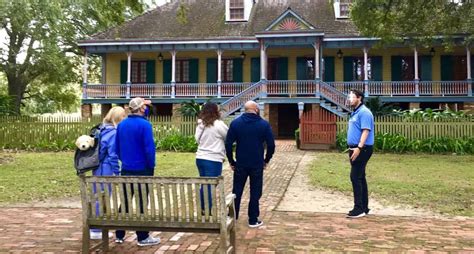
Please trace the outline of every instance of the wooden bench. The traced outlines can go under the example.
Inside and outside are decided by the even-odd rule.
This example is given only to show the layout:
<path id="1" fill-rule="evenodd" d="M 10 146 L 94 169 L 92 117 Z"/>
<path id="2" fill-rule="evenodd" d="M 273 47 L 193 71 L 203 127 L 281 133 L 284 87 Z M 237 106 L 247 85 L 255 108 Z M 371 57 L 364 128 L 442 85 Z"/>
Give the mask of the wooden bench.
<path id="1" fill-rule="evenodd" d="M 80 175 L 80 182 L 83 216 L 83 253 L 90 252 L 90 228 L 102 229 L 102 242 L 92 249 L 102 248 L 105 252 L 109 249 L 108 231 L 120 229 L 127 230 L 187 232 L 214 233 L 220 234 L 220 245 L 219 253 L 235 253 L 236 248 L 235 241 L 235 219 L 234 194 L 224 195 L 224 180 L 222 176 L 217 178 L 172 178 L 139 176 L 135 177 L 125 176 L 115 176 L 101 177 Z M 209 204 L 209 187 L 211 191 L 212 208 Z M 203 200 L 201 200 L 200 189 L 203 185 Z M 141 213 L 140 200 L 145 204 Z M 135 195 L 139 193 L 146 193 L 148 189 L 148 195 Z M 126 202 L 129 210 L 122 208 Z M 203 201 L 204 209 L 201 209 L 201 201 Z M 96 214 L 96 204 L 98 204 L 98 214 Z"/>

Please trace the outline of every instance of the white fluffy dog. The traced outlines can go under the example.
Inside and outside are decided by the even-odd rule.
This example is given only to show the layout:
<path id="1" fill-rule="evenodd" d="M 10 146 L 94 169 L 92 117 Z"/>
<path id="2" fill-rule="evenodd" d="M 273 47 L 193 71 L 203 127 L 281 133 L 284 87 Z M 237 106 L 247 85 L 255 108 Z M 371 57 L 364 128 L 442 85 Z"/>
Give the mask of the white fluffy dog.
<path id="1" fill-rule="evenodd" d="M 95 141 L 93 140 L 95 139 L 90 136 L 86 135 L 82 135 L 77 139 L 75 143 L 78 148 L 79 149 L 83 151 L 87 150 L 94 146 Z"/>

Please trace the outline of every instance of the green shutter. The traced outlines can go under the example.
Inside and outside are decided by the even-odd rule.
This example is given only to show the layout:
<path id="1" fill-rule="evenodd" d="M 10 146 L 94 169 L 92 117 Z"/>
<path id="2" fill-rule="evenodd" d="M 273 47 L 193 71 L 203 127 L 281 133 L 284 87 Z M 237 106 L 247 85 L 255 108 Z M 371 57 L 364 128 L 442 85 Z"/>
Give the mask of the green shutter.
<path id="1" fill-rule="evenodd" d="M 286 57 L 282 57 L 278 59 L 278 71 L 277 76 L 278 80 L 288 80 L 288 58 Z"/>
<path id="2" fill-rule="evenodd" d="M 423 81 L 431 81 L 432 79 L 432 57 L 430 56 L 421 56 L 420 59 L 421 63 L 420 74 L 421 72 L 420 79 Z"/>
<path id="3" fill-rule="evenodd" d="M 334 57 L 324 57 L 324 72 L 323 81 L 328 82 L 334 82 L 335 80 L 335 62 Z"/>
<path id="4" fill-rule="evenodd" d="M 189 82 L 192 83 L 199 83 L 199 69 L 198 64 L 199 66 L 199 60 L 197 59 L 190 59 L 189 62 Z"/>
<path id="5" fill-rule="evenodd" d="M 452 56 L 448 55 L 442 55 L 441 58 L 441 80 L 444 81 L 448 81 L 453 80 L 453 61 Z"/>
<path id="6" fill-rule="evenodd" d="M 391 76 L 392 81 L 401 81 L 402 75 L 402 57 L 400 56 L 392 56 L 391 59 Z"/>
<path id="7" fill-rule="evenodd" d="M 233 61 L 233 82 L 242 82 L 243 80 L 243 59 L 239 58 L 234 58 Z"/>
<path id="8" fill-rule="evenodd" d="M 172 61 L 170 60 L 164 60 L 163 63 L 163 83 L 169 83 L 171 82 L 172 68 Z"/>
<path id="9" fill-rule="evenodd" d="M 260 81 L 261 76 L 260 75 L 260 58 L 251 58 L 251 82 L 256 82 Z"/>
<path id="10" fill-rule="evenodd" d="M 344 57 L 343 60 L 343 81 L 347 82 L 348 81 L 353 81 L 353 71 L 354 73 L 353 66 L 353 58 L 351 57 Z"/>
<path id="11" fill-rule="evenodd" d="M 121 84 L 125 84 L 127 80 L 127 62 L 126 60 L 122 60 L 120 63 L 120 82 Z"/>
<path id="12" fill-rule="evenodd" d="M 297 75 L 297 80 L 308 80 L 307 74 L 306 71 L 306 58 L 302 57 L 297 57 L 297 62 L 296 66 L 297 70 L 296 69 Z"/>
<path id="13" fill-rule="evenodd" d="M 206 77 L 207 83 L 217 83 L 217 59 L 213 58 L 209 58 L 208 60 L 207 58 L 207 75 L 206 73 L 207 79 Z"/>
<path id="14" fill-rule="evenodd" d="M 383 79 L 383 58 L 380 56 L 374 56 L 372 57 L 371 58 L 371 68 L 372 80 L 375 81 L 382 81 Z"/>
<path id="15" fill-rule="evenodd" d="M 155 60 L 148 60 L 146 64 L 146 81 L 148 84 L 152 84 L 156 83 L 155 76 Z"/>

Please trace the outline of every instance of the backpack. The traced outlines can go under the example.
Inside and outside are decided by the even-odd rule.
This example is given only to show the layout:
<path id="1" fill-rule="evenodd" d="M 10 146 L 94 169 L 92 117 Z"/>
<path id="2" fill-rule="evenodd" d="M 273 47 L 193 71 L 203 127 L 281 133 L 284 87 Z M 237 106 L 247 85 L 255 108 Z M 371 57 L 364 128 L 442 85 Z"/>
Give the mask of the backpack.
<path id="1" fill-rule="evenodd" d="M 94 146 L 87 150 L 83 151 L 77 148 L 76 149 L 74 157 L 74 166 L 76 170 L 77 175 L 79 175 L 89 171 L 98 169 L 100 163 L 99 159 L 100 141 L 100 132 L 101 124 L 98 124 L 92 127 L 90 132 L 90 136 L 94 138 Z"/>

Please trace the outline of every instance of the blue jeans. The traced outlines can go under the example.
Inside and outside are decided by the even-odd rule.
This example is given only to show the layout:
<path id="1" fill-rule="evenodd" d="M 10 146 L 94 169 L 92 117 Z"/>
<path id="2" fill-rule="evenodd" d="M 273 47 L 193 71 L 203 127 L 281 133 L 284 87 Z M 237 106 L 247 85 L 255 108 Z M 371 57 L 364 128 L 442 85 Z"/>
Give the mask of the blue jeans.
<path id="1" fill-rule="evenodd" d="M 223 164 L 222 162 L 219 162 L 201 159 L 196 159 L 196 164 L 198 168 L 200 177 L 216 177 L 221 176 L 222 172 Z M 212 207 L 212 198 L 211 187 L 212 186 L 208 185 L 208 193 L 209 207 L 209 211 Z M 202 185 L 200 190 L 201 204 L 201 209 L 204 210 L 204 200 L 203 187 Z"/>
<path id="2" fill-rule="evenodd" d="M 236 216 L 237 220 L 239 216 L 240 206 L 241 200 L 245 185 L 248 178 L 250 179 L 250 199 L 248 209 L 248 216 L 249 224 L 253 224 L 257 222 L 260 214 L 259 205 L 259 200 L 262 196 L 263 180 L 263 168 L 258 168 L 236 167 L 234 172 L 233 183 L 233 192 L 236 196 L 235 202 Z"/>

